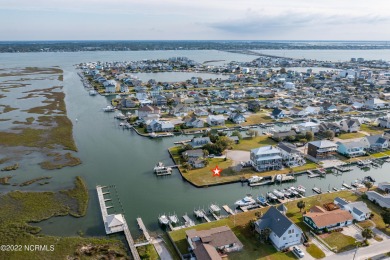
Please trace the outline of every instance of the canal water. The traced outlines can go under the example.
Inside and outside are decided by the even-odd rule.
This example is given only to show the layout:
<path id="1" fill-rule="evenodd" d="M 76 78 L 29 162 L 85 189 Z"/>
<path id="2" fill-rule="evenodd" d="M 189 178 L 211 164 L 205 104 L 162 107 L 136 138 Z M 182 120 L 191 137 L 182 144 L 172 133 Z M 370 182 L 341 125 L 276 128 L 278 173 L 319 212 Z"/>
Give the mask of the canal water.
<path id="1" fill-rule="evenodd" d="M 186 213 L 193 217 L 193 209 L 206 208 L 212 203 L 233 206 L 234 202 L 249 193 L 255 196 L 274 189 L 274 185 L 252 188 L 238 183 L 200 189 L 194 187 L 183 180 L 177 170 L 170 176 L 161 178 L 153 175 L 153 168 L 157 161 L 161 161 L 168 165 L 173 164 L 167 150 L 176 141 L 189 139 L 191 136 L 186 135 L 154 140 L 141 137 L 129 130 L 122 129 L 112 113 L 103 113 L 101 109 L 110 103 L 106 97 L 99 96 L 91 97 L 83 87 L 73 65 L 81 62 L 92 61 L 138 60 L 145 59 L 167 58 L 177 56 L 185 56 L 200 62 L 207 60 L 250 61 L 256 57 L 216 51 L 151 51 L 149 52 L 91 52 L 69 53 L 36 53 L 0 54 L 0 67 L 6 68 L 32 66 L 42 67 L 47 66 L 60 66 L 64 71 L 64 86 L 68 116 L 74 124 L 74 137 L 79 151 L 77 155 L 84 162 L 81 166 L 52 171 L 43 170 L 32 164 L 15 177 L 16 181 L 28 180 L 40 176 L 53 176 L 49 185 L 40 186 L 36 184 L 19 189 L 36 191 L 61 189 L 71 187 L 75 176 L 82 176 L 87 183 L 90 193 L 90 198 L 87 216 L 82 218 L 58 217 L 37 224 L 42 227 L 45 234 L 62 235 L 76 235 L 79 230 L 88 235 L 105 235 L 95 189 L 95 185 L 113 185 L 112 194 L 114 210 L 124 213 L 132 231 L 137 231 L 135 217 L 141 217 L 149 230 L 160 231 L 157 219 L 160 214 L 176 213 L 180 217 Z M 280 187 L 300 184 L 306 187 L 310 196 L 313 185 L 324 190 L 335 187 L 340 188 L 343 182 L 350 183 L 369 174 L 378 181 L 389 181 L 389 165 L 385 164 L 382 168 L 373 169 L 368 172 L 357 169 L 339 176 L 329 175 L 323 179 L 310 179 L 305 176 L 300 176 L 295 184 L 284 184 Z M 171 73 L 173 82 L 182 77 Z M 13 187 L 0 187 L 4 191 Z"/>

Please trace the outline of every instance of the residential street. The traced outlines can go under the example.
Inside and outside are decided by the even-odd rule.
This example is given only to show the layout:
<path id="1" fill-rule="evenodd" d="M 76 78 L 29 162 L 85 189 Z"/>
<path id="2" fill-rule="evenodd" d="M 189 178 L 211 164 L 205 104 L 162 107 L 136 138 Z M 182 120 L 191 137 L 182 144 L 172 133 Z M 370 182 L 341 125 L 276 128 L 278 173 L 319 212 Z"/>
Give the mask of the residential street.
<path id="1" fill-rule="evenodd" d="M 332 255 L 325 258 L 325 259 L 334 260 L 347 260 L 345 259 L 352 260 L 352 259 L 359 260 L 363 260 L 379 254 L 385 253 L 390 251 L 390 240 L 383 240 L 385 241 L 375 244 L 373 244 L 367 247 L 359 248 L 358 248 L 357 252 L 353 250 L 337 254 Z M 356 255 L 354 259 L 354 256 L 355 252 L 356 252 Z"/>

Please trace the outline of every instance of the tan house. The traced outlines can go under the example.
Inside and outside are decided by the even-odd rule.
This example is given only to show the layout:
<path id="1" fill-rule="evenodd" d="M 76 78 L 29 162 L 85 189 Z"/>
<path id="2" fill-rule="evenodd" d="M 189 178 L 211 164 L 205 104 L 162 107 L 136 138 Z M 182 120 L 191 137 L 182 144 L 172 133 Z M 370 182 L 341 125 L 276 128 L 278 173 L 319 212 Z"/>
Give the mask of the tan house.
<path id="1" fill-rule="evenodd" d="M 208 230 L 204 230 L 198 231 L 194 229 L 188 230 L 186 232 L 186 236 L 187 240 L 197 259 L 202 260 L 218 260 L 222 259 L 221 255 L 228 253 L 242 250 L 243 245 L 229 227 L 225 226 L 214 228 Z"/>
<path id="2" fill-rule="evenodd" d="M 308 213 L 303 214 L 303 220 L 305 224 L 315 231 L 320 233 L 324 231 L 344 227 L 352 224 L 354 218 L 348 211 L 337 209 L 330 211 L 328 211 L 323 208 L 319 206 L 313 206 Z"/>

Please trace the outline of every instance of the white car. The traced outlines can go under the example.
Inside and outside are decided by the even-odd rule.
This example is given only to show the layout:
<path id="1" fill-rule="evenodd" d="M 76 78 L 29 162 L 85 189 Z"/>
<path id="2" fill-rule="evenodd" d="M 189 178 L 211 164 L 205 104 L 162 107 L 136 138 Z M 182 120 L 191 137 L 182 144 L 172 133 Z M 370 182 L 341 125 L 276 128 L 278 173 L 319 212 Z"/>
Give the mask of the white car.
<path id="1" fill-rule="evenodd" d="M 292 249 L 293 253 L 297 255 L 299 258 L 303 258 L 305 255 L 303 251 L 298 247 L 297 246 L 293 246 Z"/>

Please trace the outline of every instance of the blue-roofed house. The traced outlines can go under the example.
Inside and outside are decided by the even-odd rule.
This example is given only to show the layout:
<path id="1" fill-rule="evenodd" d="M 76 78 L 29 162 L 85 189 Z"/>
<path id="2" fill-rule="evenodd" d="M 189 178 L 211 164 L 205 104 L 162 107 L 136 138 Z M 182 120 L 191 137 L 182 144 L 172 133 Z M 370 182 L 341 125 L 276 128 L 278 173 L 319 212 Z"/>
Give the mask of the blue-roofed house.
<path id="1" fill-rule="evenodd" d="M 283 166 L 282 161 L 283 163 L 283 158 L 280 150 L 272 146 L 265 146 L 260 148 L 252 149 L 250 152 L 250 158 L 251 164 L 257 172 L 258 171 L 277 170 L 282 168 Z"/>
<path id="2" fill-rule="evenodd" d="M 269 238 L 277 250 L 282 250 L 291 246 L 297 245 L 303 242 L 302 230 L 297 226 L 287 217 L 281 212 L 273 206 L 268 209 L 268 210 L 260 219 L 255 222 L 255 229 L 259 234 L 263 234 L 267 228 L 270 230 Z"/>
<path id="3" fill-rule="evenodd" d="M 389 147 L 389 143 L 388 140 L 381 135 L 380 134 L 378 135 L 367 136 L 363 138 L 362 137 L 362 141 L 365 145 L 365 149 L 377 150 L 381 150 L 385 149 Z"/>
<path id="4" fill-rule="evenodd" d="M 364 202 L 360 201 L 353 202 L 349 202 L 342 198 L 338 197 L 337 196 L 334 200 L 334 204 L 339 205 L 340 209 L 344 210 L 349 211 L 353 217 L 356 221 L 362 221 L 366 220 L 370 217 L 371 213 L 371 211 Z"/>

